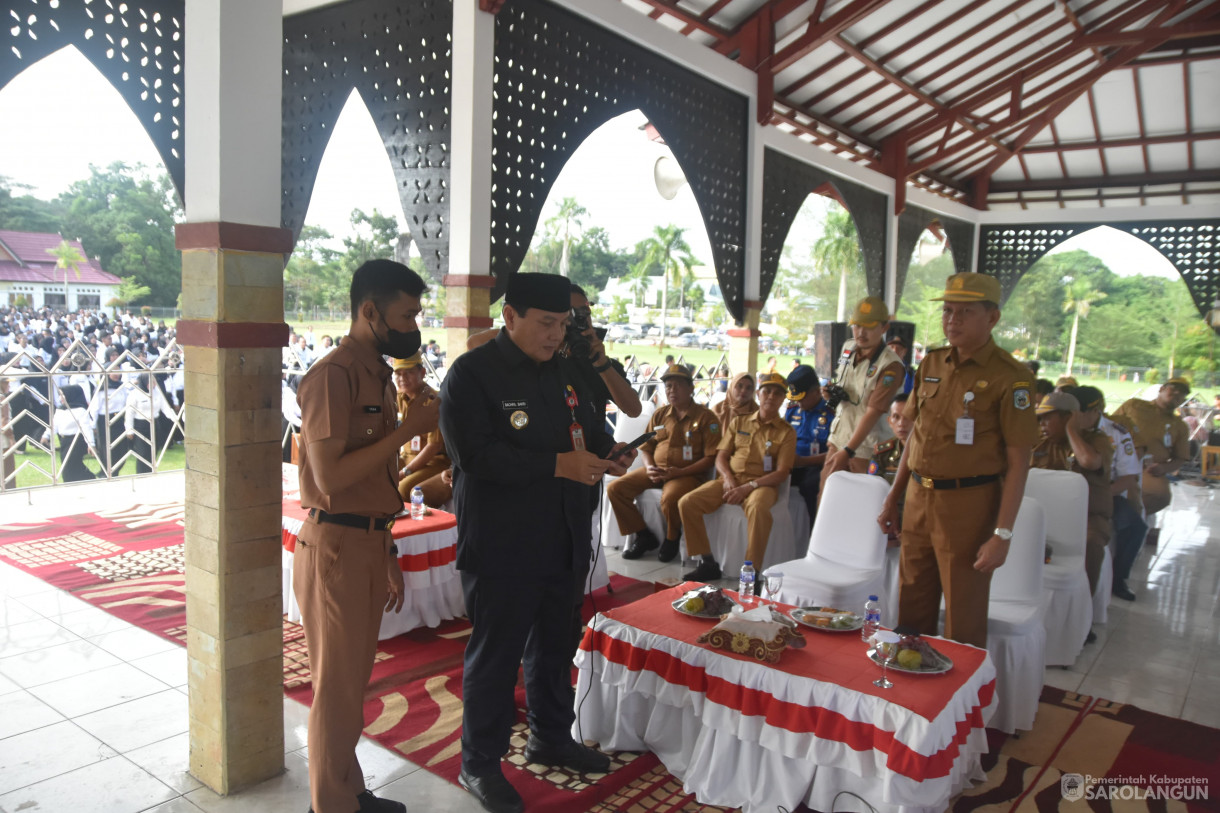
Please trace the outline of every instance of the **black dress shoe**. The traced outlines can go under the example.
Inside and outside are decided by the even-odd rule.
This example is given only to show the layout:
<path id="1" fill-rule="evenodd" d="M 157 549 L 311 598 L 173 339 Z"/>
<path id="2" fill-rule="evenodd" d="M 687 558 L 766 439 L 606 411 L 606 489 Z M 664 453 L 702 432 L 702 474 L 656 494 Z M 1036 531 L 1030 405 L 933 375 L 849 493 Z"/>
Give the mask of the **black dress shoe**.
<path id="1" fill-rule="evenodd" d="M 558 745 L 545 744 L 531 733 L 524 752 L 525 759 L 533 763 L 567 768 L 582 774 L 596 773 L 604 774 L 609 772 L 610 758 L 596 750 L 571 740 Z"/>
<path id="2" fill-rule="evenodd" d="M 1136 595 L 1128 587 L 1124 581 L 1116 581 L 1112 588 L 1112 595 L 1126 601 L 1135 601 Z"/>
<path id="3" fill-rule="evenodd" d="M 359 804 L 359 813 L 407 813 L 405 804 L 392 800 L 377 797 L 367 789 L 356 797 Z"/>
<path id="4" fill-rule="evenodd" d="M 1087 636 L 1085 642 L 1086 645 L 1096 642 L 1097 638 L 1096 634 L 1092 631 L 1090 631 Z"/>
<path id="5" fill-rule="evenodd" d="M 524 803 L 520 795 L 500 771 L 486 776 L 475 776 L 462 770 L 459 775 L 459 784 L 474 796 L 489 813 L 524 813 Z"/>
<path id="6" fill-rule="evenodd" d="M 661 543 L 658 555 L 659 561 L 667 563 L 673 560 L 677 555 L 679 551 L 679 540 L 672 540 L 666 539 Z"/>
<path id="7" fill-rule="evenodd" d="M 660 544 L 655 535 L 648 529 L 646 528 L 634 534 L 632 541 L 622 553 L 624 559 L 632 560 L 641 558 L 644 553 L 657 548 Z"/>
<path id="8" fill-rule="evenodd" d="M 713 560 L 701 560 L 695 569 L 685 574 L 683 578 L 688 581 L 705 582 L 715 581 L 722 577 L 722 572 L 720 566 Z"/>

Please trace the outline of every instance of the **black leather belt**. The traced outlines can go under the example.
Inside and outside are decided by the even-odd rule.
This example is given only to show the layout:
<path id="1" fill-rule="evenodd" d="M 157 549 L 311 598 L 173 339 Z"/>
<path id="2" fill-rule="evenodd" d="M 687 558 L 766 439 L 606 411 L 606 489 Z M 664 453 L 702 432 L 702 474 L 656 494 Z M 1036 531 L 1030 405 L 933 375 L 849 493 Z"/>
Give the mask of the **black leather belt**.
<path id="1" fill-rule="evenodd" d="M 309 516 L 319 523 L 329 523 L 366 530 L 370 532 L 391 530 L 395 523 L 395 517 L 387 518 L 373 518 L 360 515 L 344 513 L 328 513 L 319 509 L 310 509 Z"/>
<path id="2" fill-rule="evenodd" d="M 923 487 L 936 490 L 949 490 L 979 486 L 998 481 L 1001 475 L 995 474 L 953 479 L 934 479 L 922 476 L 912 471 L 911 476 L 917 484 Z"/>

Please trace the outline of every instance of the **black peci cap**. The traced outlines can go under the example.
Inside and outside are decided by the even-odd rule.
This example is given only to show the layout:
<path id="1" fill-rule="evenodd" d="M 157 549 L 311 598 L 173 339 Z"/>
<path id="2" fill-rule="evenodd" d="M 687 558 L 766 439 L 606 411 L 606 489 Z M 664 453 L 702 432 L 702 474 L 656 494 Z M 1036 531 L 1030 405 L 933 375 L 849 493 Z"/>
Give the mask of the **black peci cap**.
<path id="1" fill-rule="evenodd" d="M 571 310 L 571 282 L 566 278 L 555 274 L 533 273 L 516 273 L 509 280 L 505 296 L 505 302 L 517 310 L 536 308 L 544 311 L 560 313 Z"/>

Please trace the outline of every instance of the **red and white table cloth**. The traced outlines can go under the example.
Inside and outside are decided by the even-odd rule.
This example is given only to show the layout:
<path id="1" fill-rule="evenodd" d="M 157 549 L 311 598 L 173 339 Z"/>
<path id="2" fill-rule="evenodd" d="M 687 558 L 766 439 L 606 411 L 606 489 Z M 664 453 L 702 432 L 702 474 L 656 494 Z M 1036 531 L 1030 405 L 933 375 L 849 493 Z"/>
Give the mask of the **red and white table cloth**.
<path id="1" fill-rule="evenodd" d="M 671 609 L 671 602 L 695 585 L 687 584 L 596 616 L 577 654 L 578 675 L 576 735 L 610 750 L 652 751 L 701 803 L 769 813 L 781 805 L 790 810 L 802 802 L 817 810 L 856 809 L 856 800 L 834 800 L 841 791 L 856 793 L 881 812 L 943 811 L 952 797 L 984 776 L 979 759 L 988 749 L 984 727 L 994 708 L 995 669 L 985 650 L 935 638 L 935 647 L 953 660 L 956 668 L 941 676 L 890 673 L 896 688 L 884 692 L 871 684 L 881 670 L 867 658 L 859 634 L 806 631 L 807 648 L 787 650 L 776 667 L 694 642 L 713 622 L 684 616 Z"/>
<path id="2" fill-rule="evenodd" d="M 457 538 L 456 516 L 433 508 L 430 515 L 419 521 L 401 516 L 392 529 L 392 533 L 399 549 L 399 563 L 403 572 L 406 595 L 402 611 L 384 614 L 378 638 L 384 640 L 421 626 L 437 627 L 441 622 L 465 615 L 464 599 L 455 565 Z M 307 511 L 301 507 L 298 499 L 286 498 L 282 508 L 283 575 L 284 613 L 290 621 L 299 622 L 300 613 L 292 587 L 292 565 L 298 534 L 307 517 Z"/>

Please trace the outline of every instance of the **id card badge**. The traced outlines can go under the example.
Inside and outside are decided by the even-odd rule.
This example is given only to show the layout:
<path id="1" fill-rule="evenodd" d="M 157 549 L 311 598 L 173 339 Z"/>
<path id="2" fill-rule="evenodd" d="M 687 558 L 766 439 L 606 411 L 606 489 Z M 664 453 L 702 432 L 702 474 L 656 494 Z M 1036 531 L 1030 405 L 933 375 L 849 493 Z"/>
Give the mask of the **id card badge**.
<path id="1" fill-rule="evenodd" d="M 959 445 L 972 445 L 974 438 L 974 428 L 975 423 L 973 418 L 961 417 L 956 422 L 955 443 Z"/>
<path id="2" fill-rule="evenodd" d="M 422 446 L 421 441 L 421 437 L 417 435 L 413 437 L 410 442 L 410 450 L 413 452 L 417 452 L 421 451 Z"/>
<path id="3" fill-rule="evenodd" d="M 763 469 L 765 473 L 771 473 L 774 469 L 774 459 L 772 455 L 766 454 L 763 458 Z"/>
<path id="4" fill-rule="evenodd" d="M 682 457 L 683 461 L 688 462 L 693 462 L 693 447 L 690 445 L 684 445 L 682 448 Z"/>
<path id="5" fill-rule="evenodd" d="M 586 451 L 585 440 L 583 430 L 579 423 L 574 423 L 570 426 L 569 431 L 573 450 L 578 451 Z"/>

